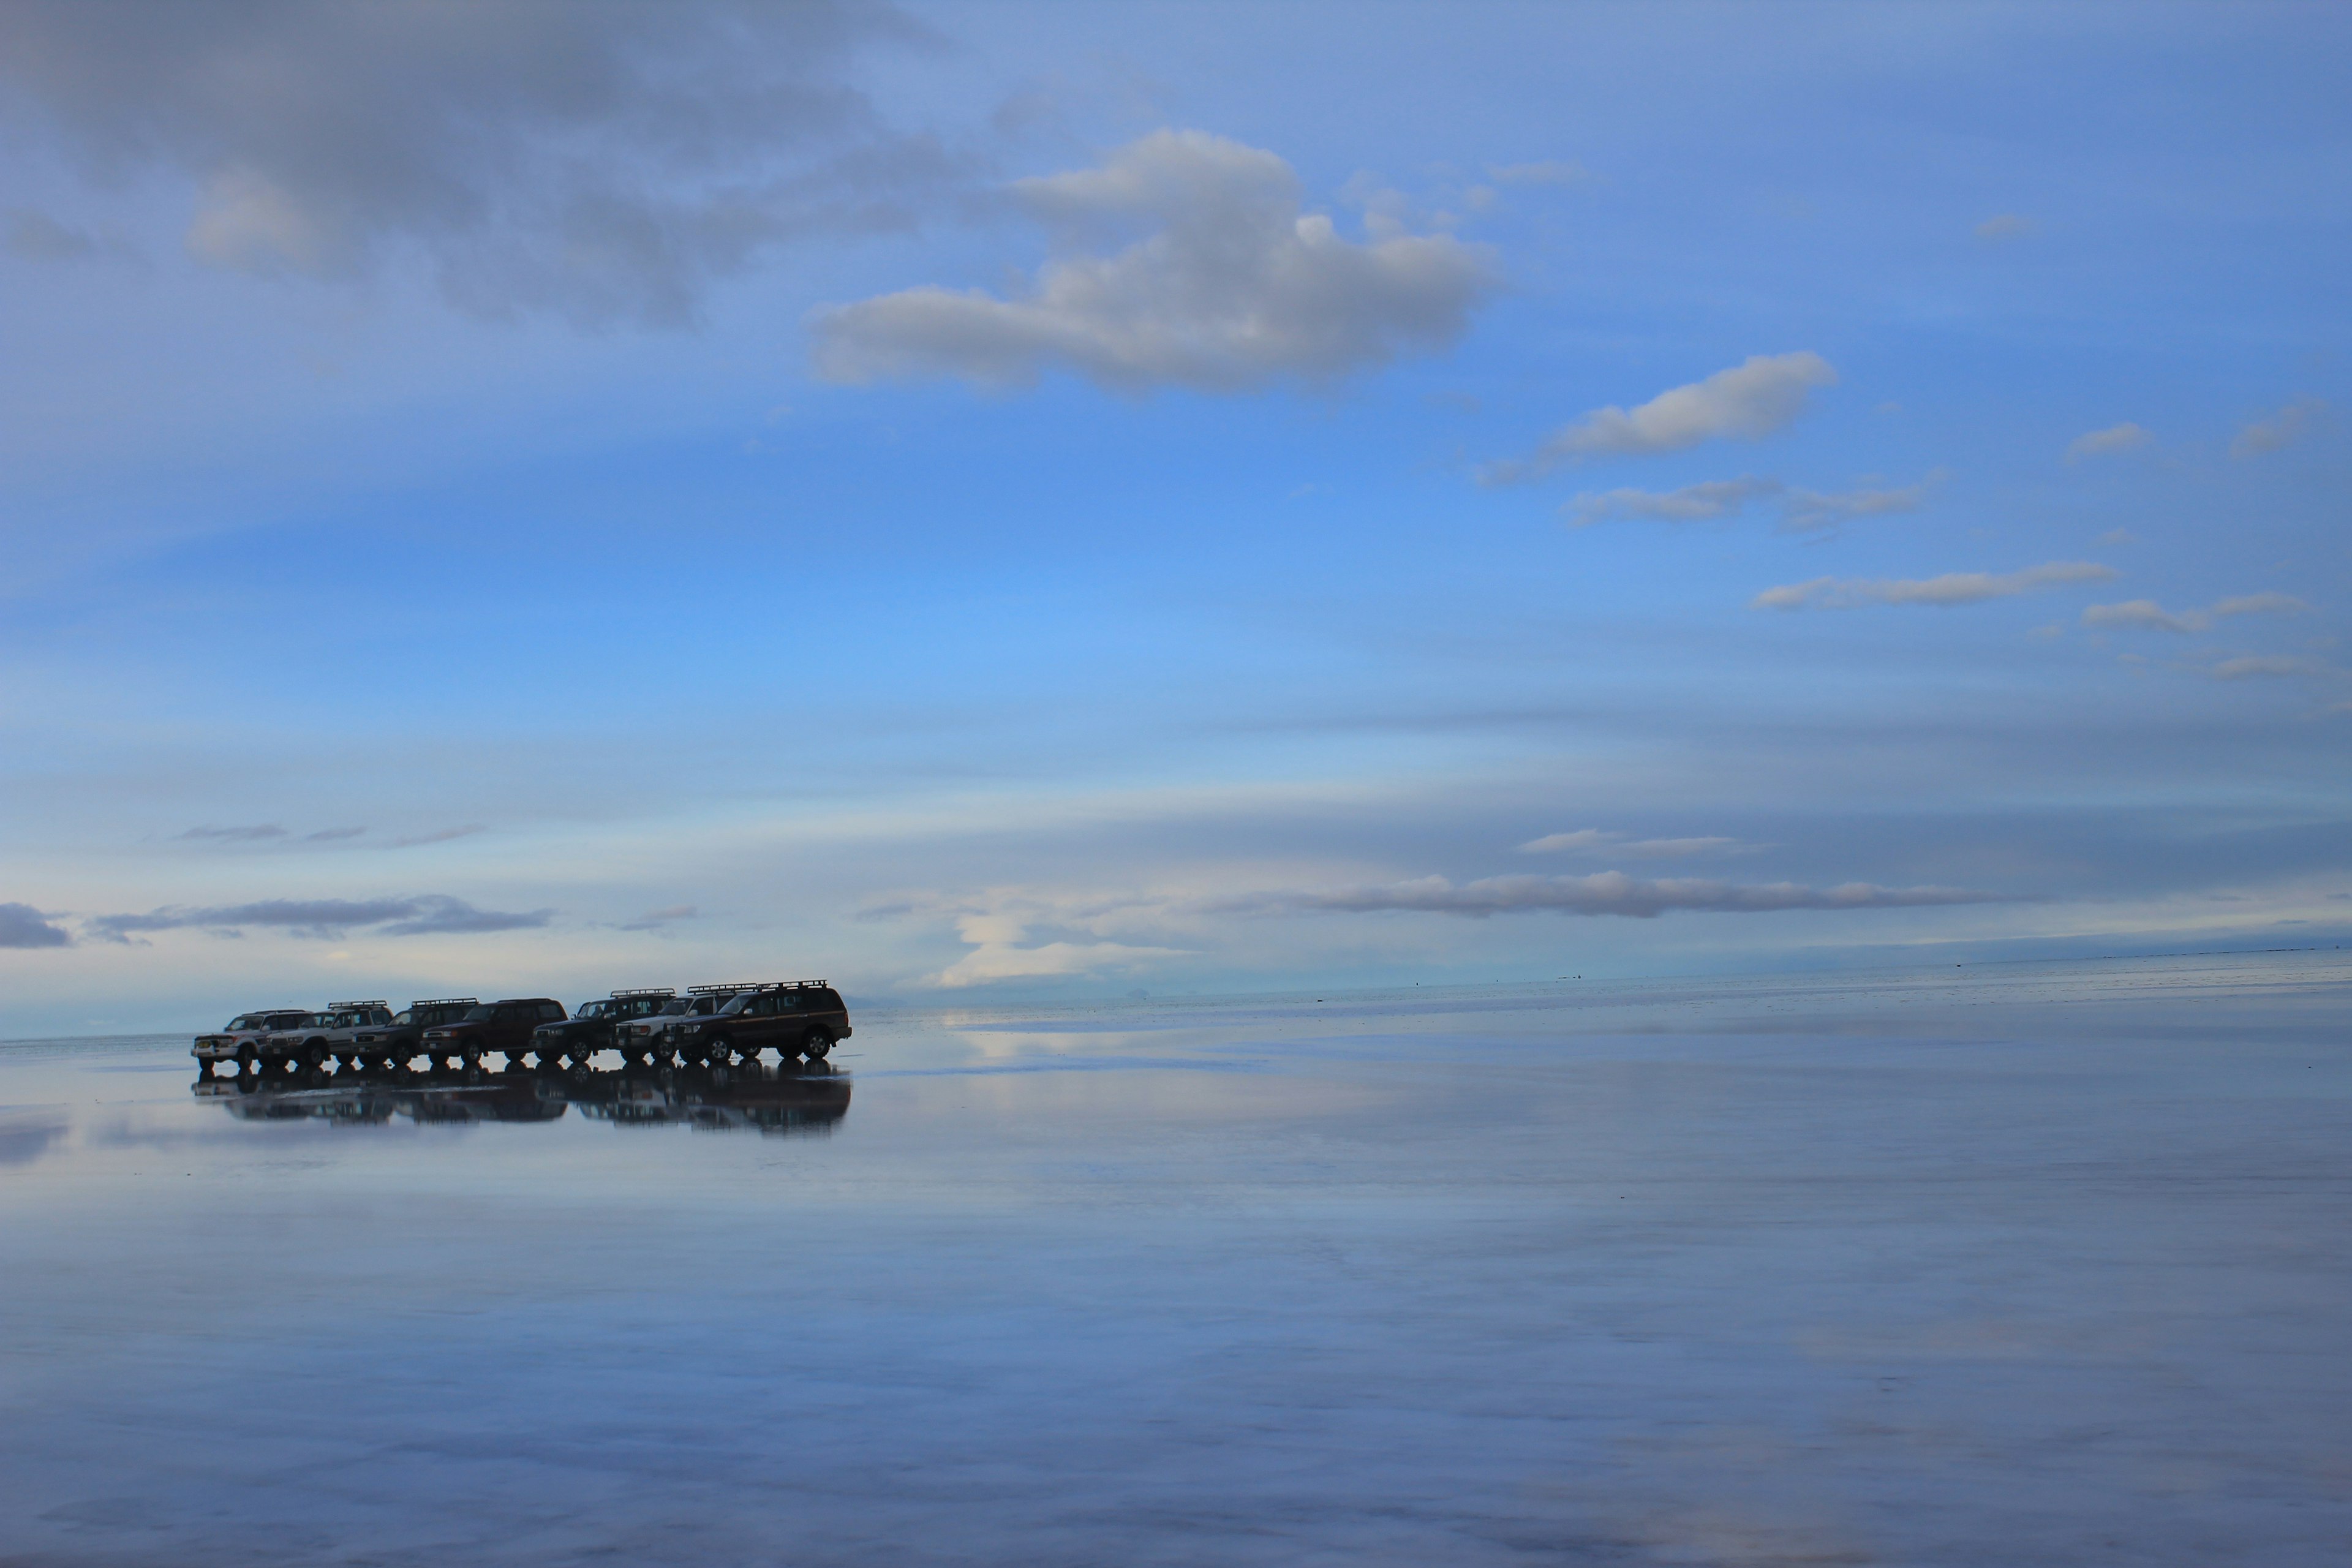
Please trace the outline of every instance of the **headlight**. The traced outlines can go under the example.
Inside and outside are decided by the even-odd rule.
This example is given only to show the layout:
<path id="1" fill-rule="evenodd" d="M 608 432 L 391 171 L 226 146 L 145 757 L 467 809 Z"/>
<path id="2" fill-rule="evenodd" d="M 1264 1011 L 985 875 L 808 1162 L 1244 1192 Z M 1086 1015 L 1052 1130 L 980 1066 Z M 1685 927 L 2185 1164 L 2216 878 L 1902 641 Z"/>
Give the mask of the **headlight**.
<path id="1" fill-rule="evenodd" d="M 690 1034 L 699 1032 L 703 1026 L 698 1023 L 693 1023 L 678 1026 L 680 1032 Z"/>

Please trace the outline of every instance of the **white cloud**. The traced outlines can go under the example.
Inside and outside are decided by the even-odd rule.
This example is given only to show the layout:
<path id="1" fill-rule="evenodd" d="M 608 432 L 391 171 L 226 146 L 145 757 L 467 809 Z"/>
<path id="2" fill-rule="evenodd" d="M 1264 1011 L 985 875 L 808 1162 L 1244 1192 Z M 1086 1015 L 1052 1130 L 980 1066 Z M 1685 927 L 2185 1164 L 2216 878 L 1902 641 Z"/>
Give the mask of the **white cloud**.
<path id="1" fill-rule="evenodd" d="M 2229 452 L 2233 458 L 2243 458 L 2275 451 L 2286 447 L 2306 433 L 2318 415 L 2327 407 L 2323 401 L 2308 397 L 2287 405 L 2265 418 L 2247 423 L 2233 440 Z"/>
<path id="2" fill-rule="evenodd" d="M 1553 853 L 1601 847 L 1621 840 L 1624 835 L 1594 828 L 1586 828 L 1544 836 L 1517 846 L 1519 851 L 1525 853 Z"/>
<path id="3" fill-rule="evenodd" d="M 1845 579 L 1825 576 L 1804 583 L 1769 588 L 1751 601 L 1753 607 L 1787 610 L 1850 608 L 1871 605 L 1917 605 L 1948 606 L 1978 603 L 2065 584 L 2108 579 L 2118 575 L 2115 569 L 2099 563 L 2060 561 L 2006 574 L 1959 573 L 1916 580 Z"/>
<path id="4" fill-rule="evenodd" d="M 1297 177 L 1278 155 L 1203 132 L 1160 131 L 1118 151 L 1100 168 L 1016 182 L 1011 194 L 1029 213 L 1054 226 L 1065 251 L 1102 227 L 1144 224 L 1151 232 L 1112 254 L 1066 254 L 1046 263 L 1019 298 L 924 286 L 814 313 L 814 357 L 821 374 L 841 383 L 951 374 L 992 386 L 1027 384 L 1048 368 L 1069 369 L 1109 388 L 1136 393 L 1168 384 L 1230 394 L 1287 379 L 1323 384 L 1379 365 L 1409 349 L 1433 350 L 1453 343 L 1496 280 L 1482 250 L 1444 234 L 1381 233 L 1360 243 L 1342 237 L 1327 216 L 1302 212 Z"/>
<path id="5" fill-rule="evenodd" d="M 2134 423 L 2126 422 L 2082 435 L 2068 445 L 2064 452 L 2065 460 L 2071 463 L 2090 458 L 2113 454 L 2132 449 L 2147 444 L 2153 439 L 2152 433 Z"/>
<path id="6" fill-rule="evenodd" d="M 1268 913 L 1289 911 L 1348 912 L 1402 911 L 1441 913 L 1482 918 L 1500 913 L 1536 911 L 1646 918 L 1677 910 L 1747 913 L 1940 906 L 2011 901 L 1995 893 L 1942 887 L 1886 888 L 1860 882 L 1820 889 L 1789 882 L 1745 885 L 1695 879 L 1642 879 L 1612 870 L 1583 877 L 1517 875 L 1483 879 L 1458 885 L 1438 876 L 1380 886 L 1318 891 L 1270 892 L 1220 901 L 1219 908 L 1229 912 Z"/>
<path id="7" fill-rule="evenodd" d="M 2304 601 L 2284 594 L 2263 593 L 2223 598 L 2208 608 L 2168 612 L 2153 601 L 2143 599 L 2086 607 L 2081 616 L 2084 626 L 2159 630 L 2185 634 L 2208 631 L 2218 618 L 2253 614 L 2295 614 L 2310 608 Z"/>
<path id="8" fill-rule="evenodd" d="M 1670 389 L 1629 411 L 1615 405 L 1594 410 L 1550 435 L 1529 458 L 1489 464 L 1479 475 L 1482 483 L 1503 484 L 1538 478 L 1563 463 L 1596 455 L 1645 455 L 1684 449 L 1711 439 L 1759 439 L 1786 426 L 1802 411 L 1811 388 L 1836 384 L 1838 374 L 1823 357 L 1810 351 L 1758 356 L 1700 381 Z"/>
<path id="9" fill-rule="evenodd" d="M 2097 543 L 2106 546 L 2121 546 L 2138 542 L 2137 538 L 2126 528 L 2118 527 L 2106 531 L 2098 537 Z"/>
<path id="10" fill-rule="evenodd" d="M 1994 215 L 1976 226 L 1973 233 L 1980 240 L 1998 242 L 2018 238 L 2033 232 L 2037 226 L 2031 218 L 2013 213 Z"/>
<path id="11" fill-rule="evenodd" d="M 1570 525 L 1581 528 L 1606 520 L 1625 519 L 1678 521 L 1707 521 L 1738 513 L 1751 500 L 1780 493 L 1784 488 L 1778 479 L 1743 476 L 1736 479 L 1703 481 L 1660 493 L 1628 488 L 1580 494 L 1560 508 Z"/>

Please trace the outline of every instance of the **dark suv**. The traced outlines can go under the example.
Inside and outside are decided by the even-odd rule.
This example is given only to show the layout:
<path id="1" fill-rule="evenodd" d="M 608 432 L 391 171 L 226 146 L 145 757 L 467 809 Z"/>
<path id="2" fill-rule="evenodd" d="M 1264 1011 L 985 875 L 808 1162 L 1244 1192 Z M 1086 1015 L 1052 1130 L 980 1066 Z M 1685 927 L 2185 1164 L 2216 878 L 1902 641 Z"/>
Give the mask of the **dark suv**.
<path id="1" fill-rule="evenodd" d="M 480 1005 L 475 997 L 416 1000 L 381 1026 L 356 1030 L 352 1037 L 352 1047 L 362 1066 L 379 1068 L 404 1065 L 421 1050 L 425 1031 L 461 1020 L 467 1012 Z"/>
<path id="2" fill-rule="evenodd" d="M 565 1022 L 539 1024 L 532 1034 L 530 1048 L 542 1065 L 552 1065 L 567 1055 L 576 1062 L 597 1051 L 616 1047 L 619 1028 L 627 1022 L 656 1016 L 677 996 L 673 987 L 614 990 L 607 998 L 587 1002 Z"/>
<path id="3" fill-rule="evenodd" d="M 421 1049 L 437 1062 L 457 1057 L 468 1067 L 478 1066 L 484 1053 L 503 1052 L 510 1068 L 530 1050 L 532 1033 L 541 1022 L 562 1022 L 568 1015 L 561 1003 L 551 998 L 504 999 L 469 1009 L 457 1020 L 424 1030 Z"/>
<path id="4" fill-rule="evenodd" d="M 709 1018 L 682 1020 L 672 1027 L 668 1036 L 687 1060 L 723 1066 L 740 1054 L 746 1061 L 756 1058 L 763 1048 L 774 1047 L 784 1060 L 801 1055 L 813 1061 L 824 1059 L 837 1041 L 852 1035 L 844 1000 L 825 981 L 751 984 L 736 987 L 737 994 Z"/>

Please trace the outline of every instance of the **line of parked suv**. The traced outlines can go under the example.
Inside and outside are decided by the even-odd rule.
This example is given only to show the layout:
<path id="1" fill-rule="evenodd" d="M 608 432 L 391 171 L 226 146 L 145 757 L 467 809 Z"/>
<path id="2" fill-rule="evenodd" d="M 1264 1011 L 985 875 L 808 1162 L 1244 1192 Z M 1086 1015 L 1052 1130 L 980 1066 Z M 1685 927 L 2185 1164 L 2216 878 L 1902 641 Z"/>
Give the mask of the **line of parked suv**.
<path id="1" fill-rule="evenodd" d="M 266 1009 L 239 1014 L 219 1031 L 196 1037 L 191 1050 L 206 1074 L 231 1061 L 239 1072 L 293 1074 L 338 1067 L 379 1069 L 404 1067 L 420 1055 L 439 1065 L 479 1068 L 487 1056 L 500 1055 L 509 1071 L 530 1060 L 541 1068 L 585 1064 L 597 1051 L 618 1050 L 627 1063 L 719 1066 L 755 1059 L 772 1047 L 783 1061 L 798 1057 L 819 1062 L 853 1032 L 841 994 L 823 980 L 691 985 L 683 995 L 669 987 L 617 990 L 571 1013 L 551 997 L 510 998 L 485 1004 L 472 997 L 418 1000 L 395 1014 L 383 1000 L 337 1002 L 320 1010 Z"/>

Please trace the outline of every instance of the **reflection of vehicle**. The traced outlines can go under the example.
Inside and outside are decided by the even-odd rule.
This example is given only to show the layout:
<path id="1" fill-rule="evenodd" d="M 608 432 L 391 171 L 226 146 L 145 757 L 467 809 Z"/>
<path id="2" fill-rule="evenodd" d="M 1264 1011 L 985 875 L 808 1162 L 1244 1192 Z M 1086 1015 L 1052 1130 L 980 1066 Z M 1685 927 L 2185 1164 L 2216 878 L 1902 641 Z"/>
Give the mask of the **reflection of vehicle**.
<path id="1" fill-rule="evenodd" d="M 426 1029 L 422 1036 L 422 1050 L 436 1061 L 459 1060 L 477 1066 L 485 1053 L 502 1052 L 510 1067 L 530 1049 L 532 1032 L 540 1023 L 562 1021 L 567 1016 L 562 1003 L 547 998 L 507 999 L 473 1007 L 456 1021 Z"/>
<path id="2" fill-rule="evenodd" d="M 197 1098 L 217 1100 L 238 1121 L 263 1122 L 312 1121 L 352 1128 L 385 1125 L 397 1117 L 420 1124 L 535 1123 L 555 1121 L 575 1103 L 585 1117 L 620 1126 L 682 1125 L 709 1131 L 746 1129 L 774 1136 L 828 1131 L 845 1116 L 852 1091 L 849 1078 L 825 1064 L 757 1066 L 740 1068 L 595 1071 L 576 1067 L 565 1075 L 531 1074 L 517 1070 L 492 1075 L 355 1069 L 302 1074 L 296 1079 L 201 1077 L 191 1089 Z"/>
<path id="3" fill-rule="evenodd" d="M 607 998 L 586 1002 L 565 1022 L 539 1024 L 532 1033 L 530 1049 L 542 1065 L 551 1065 L 567 1055 L 576 1061 L 616 1044 L 616 1033 L 622 1025 L 658 1015 L 676 995 L 674 987 L 612 991 Z"/>
<path id="4" fill-rule="evenodd" d="M 194 1037 L 191 1053 L 209 1070 L 214 1062 L 234 1059 L 247 1067 L 257 1059 L 259 1040 L 269 1032 L 292 1026 L 308 1015 L 304 1009 L 284 1008 L 249 1012 L 234 1016 L 220 1031 Z"/>
<path id="5" fill-rule="evenodd" d="M 852 1035 L 843 998 L 826 982 L 821 980 L 743 985 L 735 996 L 706 1020 L 680 1022 L 670 1035 L 684 1058 L 722 1066 L 739 1055 L 750 1061 L 766 1048 L 775 1048 L 783 1058 L 800 1056 L 822 1061 L 837 1040 Z"/>
<path id="6" fill-rule="evenodd" d="M 425 1030 L 458 1020 L 479 1004 L 474 997 L 415 1000 L 407 1008 L 393 1016 L 387 1025 L 355 1032 L 352 1041 L 358 1066 L 378 1068 L 404 1065 L 420 1051 Z"/>
<path id="7" fill-rule="evenodd" d="M 257 1047 L 265 1069 L 272 1064 L 319 1068 L 331 1059 L 343 1059 L 352 1055 L 354 1035 L 362 1029 L 389 1025 L 393 1016 L 384 1001 L 332 1002 L 327 1008 L 264 1036 Z"/>

